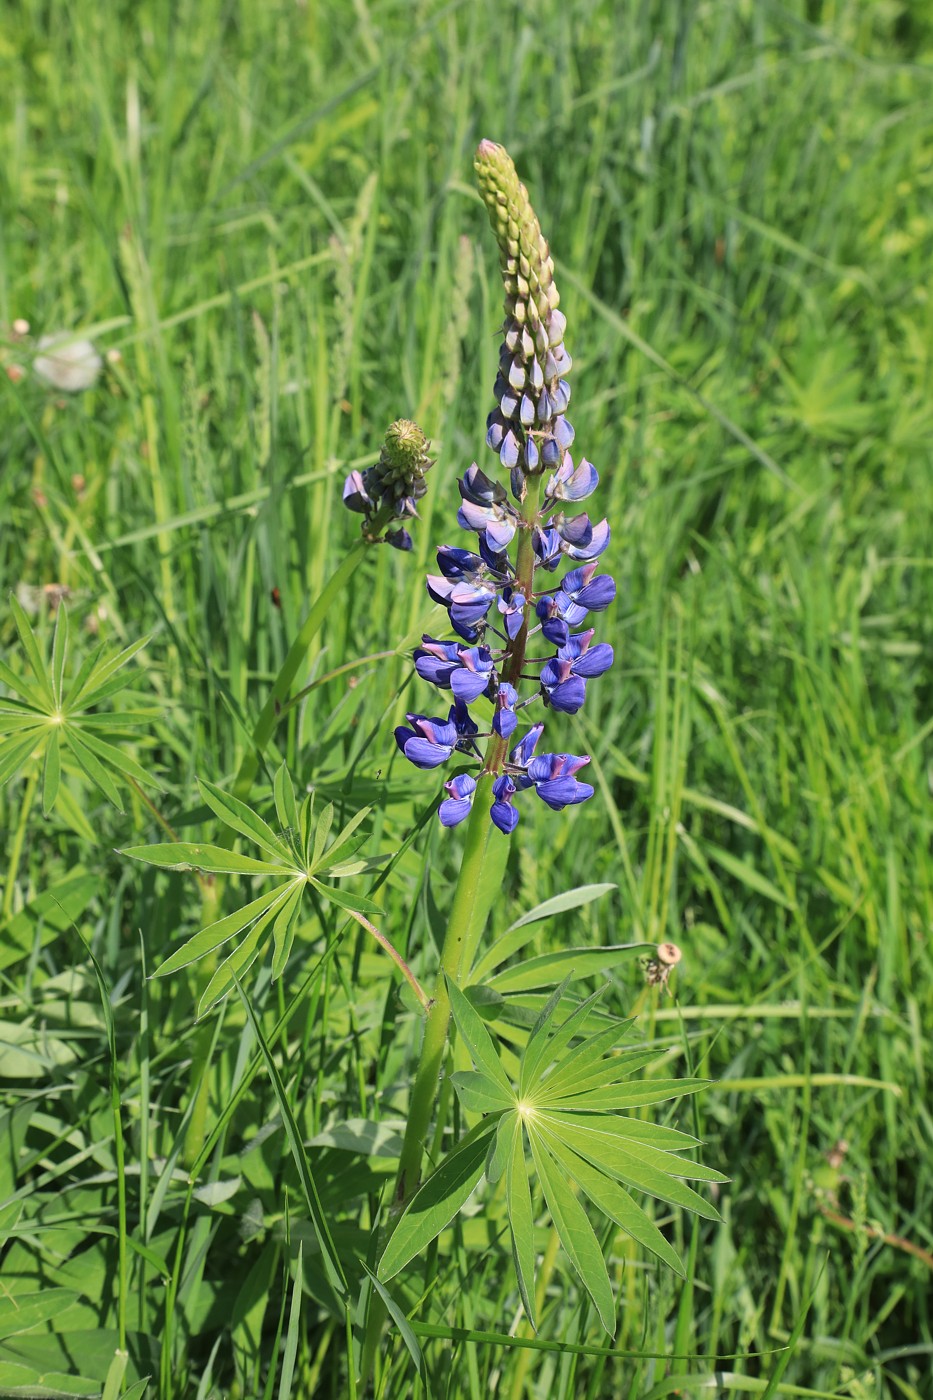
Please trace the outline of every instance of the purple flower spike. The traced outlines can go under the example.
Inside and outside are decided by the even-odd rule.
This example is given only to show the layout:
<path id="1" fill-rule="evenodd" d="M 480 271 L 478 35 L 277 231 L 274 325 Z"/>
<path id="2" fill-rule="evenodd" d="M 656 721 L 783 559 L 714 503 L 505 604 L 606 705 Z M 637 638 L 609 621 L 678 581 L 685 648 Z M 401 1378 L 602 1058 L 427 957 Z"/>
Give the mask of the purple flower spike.
<path id="1" fill-rule="evenodd" d="M 408 530 L 402 528 L 394 530 L 387 530 L 385 540 L 390 546 L 405 552 L 411 551 L 413 544 L 412 538 Z"/>
<path id="2" fill-rule="evenodd" d="M 450 779 L 444 786 L 450 797 L 441 802 L 438 815 L 442 824 L 447 827 L 452 827 L 462 821 L 469 815 L 476 789 L 476 782 L 470 775 L 462 774 Z"/>
<path id="3" fill-rule="evenodd" d="M 450 757 L 456 746 L 458 738 L 456 725 L 451 722 L 410 713 L 406 716 L 411 728 L 400 726 L 395 729 L 396 742 L 405 757 L 417 767 L 424 769 L 430 769 L 441 765 Z"/>
<path id="4" fill-rule="evenodd" d="M 507 836 L 515 829 L 519 820 L 519 813 L 512 803 L 512 798 L 516 791 L 516 786 L 510 775 L 502 774 L 494 780 L 492 787 L 494 798 L 490 811 L 491 821 Z"/>

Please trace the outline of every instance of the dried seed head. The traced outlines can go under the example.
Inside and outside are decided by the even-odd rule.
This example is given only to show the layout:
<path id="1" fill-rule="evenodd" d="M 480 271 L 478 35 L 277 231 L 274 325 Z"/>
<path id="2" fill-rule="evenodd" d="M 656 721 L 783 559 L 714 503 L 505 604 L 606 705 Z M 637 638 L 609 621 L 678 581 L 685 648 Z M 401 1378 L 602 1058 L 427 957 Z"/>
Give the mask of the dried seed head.
<path id="1" fill-rule="evenodd" d="M 671 967 L 675 966 L 682 960 L 683 954 L 679 946 L 669 941 L 658 945 L 657 952 L 658 959 L 664 964 Z"/>

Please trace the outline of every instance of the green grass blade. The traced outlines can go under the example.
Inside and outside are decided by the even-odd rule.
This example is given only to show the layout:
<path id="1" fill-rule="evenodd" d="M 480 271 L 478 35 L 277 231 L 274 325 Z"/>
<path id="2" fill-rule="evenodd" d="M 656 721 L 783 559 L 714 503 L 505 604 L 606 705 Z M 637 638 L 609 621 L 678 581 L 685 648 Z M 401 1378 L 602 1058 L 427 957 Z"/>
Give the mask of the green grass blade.
<path id="1" fill-rule="evenodd" d="M 308 1212 L 317 1236 L 326 1277 L 334 1293 L 338 1307 L 342 1311 L 341 1299 L 347 1295 L 347 1280 L 332 1238 L 319 1193 L 302 1142 L 302 1138 L 278 1070 L 250 1000 L 242 987 L 237 983 L 238 990 L 257 1039 L 282 1116 L 292 1156 L 295 1163 Z"/>

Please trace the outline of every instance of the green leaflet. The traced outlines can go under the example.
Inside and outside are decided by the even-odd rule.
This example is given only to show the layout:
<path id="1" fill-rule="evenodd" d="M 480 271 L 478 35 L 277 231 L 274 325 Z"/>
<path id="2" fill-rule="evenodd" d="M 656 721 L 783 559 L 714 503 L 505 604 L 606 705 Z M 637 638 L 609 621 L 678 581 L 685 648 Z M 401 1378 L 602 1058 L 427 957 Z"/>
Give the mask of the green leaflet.
<path id="1" fill-rule="evenodd" d="M 530 1323 L 537 1331 L 534 1289 L 534 1225 L 531 1192 L 524 1155 L 524 1135 L 520 1116 L 516 1112 L 510 1135 L 505 1136 L 508 1150 L 506 1195 L 513 1259 L 521 1297 Z"/>
<path id="2" fill-rule="evenodd" d="M 276 916 L 273 932 L 274 950 L 272 968 L 273 980 L 277 979 L 283 972 L 292 948 L 298 923 L 305 881 L 298 879 L 293 882 L 290 893 Z"/>
<path id="3" fill-rule="evenodd" d="M 481 1073 L 473 1071 L 461 1071 L 452 1075 L 451 1079 L 462 1106 L 469 1112 L 489 1113 L 512 1109 L 515 1104 L 515 1097 L 512 1089 L 503 1087 L 499 1082 Z"/>
<path id="4" fill-rule="evenodd" d="M 693 1149 L 701 1145 L 700 1140 L 687 1133 L 638 1118 L 627 1117 L 620 1114 L 583 1116 L 566 1110 L 548 1109 L 547 1119 L 556 1124 L 565 1123 L 582 1125 L 589 1130 L 612 1137 L 616 1136 L 624 1140 L 632 1140 L 671 1151 L 679 1151 Z"/>
<path id="5" fill-rule="evenodd" d="M 276 891 L 278 898 L 256 921 L 244 939 L 228 956 L 215 971 L 198 1003 L 198 1017 L 202 1017 L 230 991 L 238 979 L 243 976 L 255 960 L 267 940 L 270 924 L 288 900 L 288 887 Z"/>
<path id="6" fill-rule="evenodd" d="M 708 1086 L 710 1081 L 694 1079 L 678 1080 L 648 1080 L 637 1083 L 615 1085 L 591 1090 L 576 1097 L 565 1095 L 560 1101 L 562 1107 L 569 1109 L 580 1108 L 589 1111 L 626 1110 L 633 1107 L 666 1101 L 695 1093 Z"/>
<path id="7" fill-rule="evenodd" d="M 551 1032 L 550 1026 L 568 980 L 567 979 L 556 988 L 543 1009 L 532 1031 L 522 1056 L 520 1083 L 520 1092 L 523 1097 L 538 1085 L 541 1075 L 575 1035 L 580 1033 L 587 1017 L 602 994 L 602 988 L 594 993 L 578 1006 L 556 1031 Z"/>
<path id="8" fill-rule="evenodd" d="M 541 1127 L 549 1148 L 561 1166 L 576 1182 L 597 1208 L 646 1249 L 655 1255 L 681 1277 L 685 1277 L 685 1269 L 679 1257 L 658 1228 L 625 1189 L 592 1166 L 566 1145 L 558 1135 L 542 1122 Z"/>
<path id="9" fill-rule="evenodd" d="M 634 955 L 643 953 L 647 945 L 640 942 L 589 948 L 564 949 L 530 958 L 500 971 L 490 977 L 488 985 L 502 993 L 531 990 L 551 985 L 555 978 L 571 973 L 576 979 L 611 969 Z"/>
<path id="10" fill-rule="evenodd" d="M 298 806 L 292 781 L 284 763 L 276 771 L 273 784 L 273 795 L 277 818 L 284 831 L 293 832 L 297 840 L 300 829 L 300 819 Z"/>
<path id="11" fill-rule="evenodd" d="M 199 778 L 199 786 L 203 799 L 210 809 L 229 827 L 264 849 L 269 855 L 279 860 L 290 861 L 291 853 L 286 845 L 267 824 L 247 805 L 208 781 Z"/>
<path id="12" fill-rule="evenodd" d="M 663 1173 L 656 1167 L 647 1166 L 626 1147 L 614 1144 L 607 1145 L 598 1135 L 586 1132 L 582 1125 L 574 1127 L 563 1126 L 560 1133 L 561 1138 L 587 1161 L 604 1173 L 647 1194 L 681 1207 L 712 1221 L 720 1220 L 718 1212 L 696 1192 L 677 1179 Z M 547 1115 L 541 1115 L 545 1122 Z"/>
<path id="13" fill-rule="evenodd" d="M 215 873 L 274 874 L 281 877 L 293 873 L 282 865 L 245 856 L 214 845 L 187 843 L 164 843 L 155 845 L 133 847 L 120 850 L 120 854 L 171 870 L 182 870 L 195 869 Z"/>
<path id="14" fill-rule="evenodd" d="M 496 1120 L 484 1122 L 457 1146 L 419 1189 L 404 1212 L 384 1251 L 377 1270 L 377 1277 L 385 1283 L 433 1241 L 450 1222 L 470 1197 L 482 1175 L 490 1137 L 496 1126 Z"/>
<path id="15" fill-rule="evenodd" d="M 164 961 L 154 974 L 159 977 L 168 975 L 199 960 L 223 945 L 251 924 L 284 896 L 290 886 L 277 886 L 235 912 L 222 918 L 194 935 Z"/>
<path id="16" fill-rule="evenodd" d="M 547 1206 L 562 1246 L 595 1306 L 604 1329 L 611 1337 L 615 1330 L 615 1305 L 605 1261 L 594 1231 L 581 1205 L 567 1185 L 539 1134 L 529 1122 L 528 1127 L 532 1153 Z"/>
<path id="17" fill-rule="evenodd" d="M 472 976 L 472 981 L 483 981 L 491 971 L 517 952 L 534 937 L 534 931 L 530 926 L 550 917 L 584 906 L 617 888 L 616 884 L 595 884 L 580 887 L 560 894 L 533 908 L 510 925 L 476 964 Z"/>
<path id="18" fill-rule="evenodd" d="M 503 1069 L 494 1043 L 481 1017 L 457 986 L 448 977 L 447 982 L 452 1011 L 458 1030 L 466 1045 L 475 1064 L 487 1078 L 500 1086 L 509 1104 L 514 1103 L 515 1097 L 514 1091 Z"/>

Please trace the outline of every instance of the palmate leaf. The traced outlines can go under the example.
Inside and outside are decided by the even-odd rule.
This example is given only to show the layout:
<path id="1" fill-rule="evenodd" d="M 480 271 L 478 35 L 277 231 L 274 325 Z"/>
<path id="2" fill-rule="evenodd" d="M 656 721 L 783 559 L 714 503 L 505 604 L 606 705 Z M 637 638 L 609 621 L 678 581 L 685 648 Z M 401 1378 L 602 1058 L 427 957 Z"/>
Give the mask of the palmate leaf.
<path id="1" fill-rule="evenodd" d="M 475 1068 L 453 1074 L 452 1082 L 465 1111 L 487 1115 L 443 1162 L 407 1207 L 379 1265 L 379 1278 L 390 1278 L 443 1231 L 475 1188 L 482 1174 L 477 1143 L 485 1143 L 485 1176 L 492 1187 L 505 1178 L 505 1196 L 512 1255 L 523 1305 L 534 1326 L 534 1213 L 531 1168 L 565 1254 L 594 1305 L 602 1326 L 611 1334 L 615 1325 L 615 1309 L 606 1263 L 583 1202 L 610 1220 L 658 1260 L 683 1276 L 685 1268 L 665 1236 L 632 1194 L 633 1190 L 716 1221 L 719 1213 L 685 1181 L 724 1182 L 725 1176 L 691 1159 L 699 1140 L 687 1133 L 612 1110 L 684 1097 L 704 1086 L 702 1080 L 633 1080 L 629 1076 L 659 1055 L 650 1049 L 613 1053 L 632 1022 L 620 1021 L 585 1035 L 601 993 L 588 997 L 560 1022 L 556 1018 L 568 984 L 564 982 L 552 993 L 533 1026 L 520 1061 L 517 1087 L 510 1082 L 487 1024 L 458 986 L 448 984 L 455 1025 Z"/>
<path id="2" fill-rule="evenodd" d="M 59 603 L 49 658 L 44 653 L 23 609 L 14 597 L 9 604 L 31 677 L 20 676 L 5 662 L 0 663 L 0 681 L 13 694 L 0 699 L 0 786 L 12 780 L 32 758 L 41 764 L 42 810 L 47 817 L 68 788 L 61 785 L 65 757 L 71 757 L 67 772 L 85 776 L 117 809 L 122 811 L 121 784 L 160 785 L 125 749 L 102 738 L 98 731 L 108 731 L 112 736 L 154 717 L 155 712 L 98 712 L 95 707 L 130 684 L 135 676 L 124 668 L 148 640 L 144 637 L 118 653 L 108 653 L 105 643 L 85 658 L 74 676 L 68 680 L 69 624 L 65 602 Z"/>
<path id="3" fill-rule="evenodd" d="M 372 900 L 323 882 L 314 872 L 328 869 L 335 847 L 346 852 L 348 839 L 356 844 L 367 838 L 352 834 L 367 813 L 357 814 L 328 849 L 326 844 L 334 809 L 326 809 L 316 827 L 312 825 L 313 794 L 299 807 L 291 780 L 283 764 L 273 779 L 274 812 L 284 829 L 280 834 L 244 802 L 210 782 L 199 783 L 205 804 L 231 831 L 253 843 L 260 857 L 242 854 L 223 845 L 176 841 L 128 848 L 119 853 L 165 870 L 273 877 L 276 885 L 229 914 L 194 933 L 162 963 L 154 975 L 167 976 L 226 948 L 224 959 L 213 972 L 199 1002 L 199 1015 L 203 1016 L 231 992 L 271 941 L 273 946 L 272 978 L 281 976 L 289 959 L 309 889 L 350 914 L 383 941 L 367 916 L 381 916 L 383 910 Z M 304 860 L 313 838 L 318 865 Z M 334 875 L 351 873 L 339 868 Z"/>

